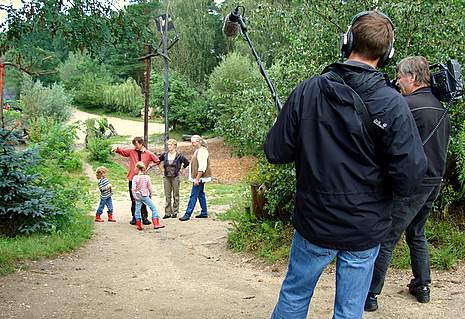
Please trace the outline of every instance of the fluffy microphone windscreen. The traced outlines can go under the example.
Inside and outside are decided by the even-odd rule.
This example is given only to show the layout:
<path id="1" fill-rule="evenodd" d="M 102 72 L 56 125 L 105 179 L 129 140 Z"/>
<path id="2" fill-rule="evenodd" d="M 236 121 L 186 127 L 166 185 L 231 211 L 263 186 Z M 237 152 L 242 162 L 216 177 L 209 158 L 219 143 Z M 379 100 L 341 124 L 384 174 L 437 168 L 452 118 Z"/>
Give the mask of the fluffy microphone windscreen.
<path id="1" fill-rule="evenodd" d="M 232 14 L 228 14 L 224 19 L 223 32 L 227 37 L 236 37 L 239 32 L 239 23 L 235 22 L 232 22 L 230 19 L 230 15 Z"/>

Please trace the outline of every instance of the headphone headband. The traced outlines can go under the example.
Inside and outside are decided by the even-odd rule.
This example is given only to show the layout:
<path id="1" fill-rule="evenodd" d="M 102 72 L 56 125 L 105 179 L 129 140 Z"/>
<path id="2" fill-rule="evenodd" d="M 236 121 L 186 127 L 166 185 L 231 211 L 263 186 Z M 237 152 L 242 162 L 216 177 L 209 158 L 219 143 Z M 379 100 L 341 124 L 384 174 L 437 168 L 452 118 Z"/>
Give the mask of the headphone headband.
<path id="1" fill-rule="evenodd" d="M 342 58 L 348 58 L 353 49 L 354 43 L 354 36 L 352 30 L 353 25 L 356 21 L 362 17 L 370 14 L 375 12 L 381 16 L 390 23 L 393 31 L 395 30 L 394 24 L 390 18 L 385 14 L 379 11 L 362 11 L 357 14 L 353 17 L 346 33 L 342 34 L 340 47 L 341 53 Z M 379 67 L 383 66 L 387 64 L 394 54 L 394 49 L 393 45 L 395 40 L 393 39 L 385 53 L 381 57 L 378 63 Z"/>

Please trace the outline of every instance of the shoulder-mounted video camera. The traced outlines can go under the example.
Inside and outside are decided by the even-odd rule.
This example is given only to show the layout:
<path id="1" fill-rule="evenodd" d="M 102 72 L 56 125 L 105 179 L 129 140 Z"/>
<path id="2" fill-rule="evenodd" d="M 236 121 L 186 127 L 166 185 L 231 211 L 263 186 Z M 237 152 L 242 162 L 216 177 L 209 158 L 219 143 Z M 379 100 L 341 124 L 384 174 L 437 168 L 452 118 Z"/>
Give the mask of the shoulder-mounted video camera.
<path id="1" fill-rule="evenodd" d="M 461 99 L 463 95 L 463 79 L 461 71 L 461 66 L 458 61 L 454 59 L 449 59 L 446 64 L 439 63 L 430 65 L 431 75 L 431 88 L 433 93 L 440 101 L 453 103 L 451 102 Z M 397 85 L 397 78 L 390 81 L 391 86 L 395 89 L 400 92 L 400 89 Z"/>
<path id="2" fill-rule="evenodd" d="M 443 64 L 434 64 L 430 66 L 431 74 L 431 86 L 433 94 L 442 102 L 449 102 L 449 101 L 461 99 L 463 92 L 463 79 L 461 71 L 461 66 L 457 60 L 452 59 L 447 61 L 447 65 Z"/>

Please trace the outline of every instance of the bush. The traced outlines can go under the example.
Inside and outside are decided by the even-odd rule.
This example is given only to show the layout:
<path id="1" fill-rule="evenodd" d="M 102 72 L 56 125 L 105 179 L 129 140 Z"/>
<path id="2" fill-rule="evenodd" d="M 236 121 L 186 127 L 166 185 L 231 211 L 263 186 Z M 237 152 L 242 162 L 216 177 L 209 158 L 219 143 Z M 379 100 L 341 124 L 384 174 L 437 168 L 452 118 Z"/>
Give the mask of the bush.
<path id="1" fill-rule="evenodd" d="M 39 118 L 32 121 L 29 130 L 29 141 L 38 145 L 39 153 L 42 158 L 47 160 L 54 161 L 57 167 L 70 171 L 75 171 L 81 169 L 82 165 L 79 153 L 74 150 L 74 143 L 77 137 L 77 124 L 69 125 L 64 125 L 49 118 Z"/>
<path id="2" fill-rule="evenodd" d="M 94 161 L 107 162 L 108 158 L 111 154 L 111 140 L 106 139 L 105 132 L 108 127 L 108 122 L 106 118 L 102 118 L 98 120 L 92 119 L 88 119 L 85 121 L 86 131 L 86 148 L 89 152 L 89 160 Z"/>
<path id="3" fill-rule="evenodd" d="M 51 192 L 37 185 L 37 174 L 28 174 L 27 169 L 32 167 L 38 163 L 40 159 L 36 149 L 29 149 L 22 151 L 17 151 L 15 148 L 17 144 L 16 132 L 8 131 L 2 129 L 0 132 L 0 170 L 2 174 L 0 178 L 0 234 L 11 237 L 23 232 L 27 234 L 42 231 L 51 231 L 56 227 L 50 220 L 54 218 L 58 215 L 62 214 L 57 208 L 50 203 L 53 197 Z"/>
<path id="4" fill-rule="evenodd" d="M 31 121 L 40 117 L 52 118 L 53 119 L 60 122 L 64 122 L 69 119 L 71 112 L 71 97 L 67 94 L 62 86 L 58 84 L 54 84 L 49 88 L 43 86 L 40 81 L 33 82 L 31 77 L 26 76 L 23 81 L 21 89 L 21 105 L 23 112 L 27 120 Z"/>
<path id="5" fill-rule="evenodd" d="M 138 116 L 141 110 L 144 106 L 144 102 L 141 89 L 134 79 L 128 78 L 124 83 L 106 86 L 103 91 L 103 97 L 105 105 L 107 105 L 109 109 L 117 111 L 123 113 L 130 114 L 134 116 Z"/>
<path id="6" fill-rule="evenodd" d="M 231 53 L 215 68 L 209 78 L 209 93 L 213 103 L 211 117 L 215 119 L 215 127 L 218 133 L 223 136 L 228 143 L 231 144 L 236 152 L 241 155 L 250 154 L 261 154 L 263 141 L 266 133 L 272 122 L 273 107 L 273 103 L 270 99 L 270 94 L 264 84 L 257 69 L 249 59 L 236 53 Z"/>
<path id="7" fill-rule="evenodd" d="M 169 109 L 168 118 L 174 129 L 181 128 L 187 133 L 194 133 L 198 134 L 208 129 L 212 128 L 214 124 L 209 115 L 210 107 L 205 98 L 200 95 L 184 78 L 174 72 L 170 75 L 169 84 Z M 153 107 L 158 115 L 163 115 L 164 97 L 164 78 L 157 73 L 153 73 L 151 77 L 151 93 L 150 106 Z"/>
<path id="8" fill-rule="evenodd" d="M 87 158 L 91 161 L 108 162 L 108 158 L 110 157 L 111 153 L 111 141 L 103 138 L 101 138 L 96 137 L 94 138 L 89 139 L 87 146 L 87 150 L 89 151 L 89 158 Z"/>
<path id="9" fill-rule="evenodd" d="M 68 59 L 63 63 L 59 65 L 58 69 L 60 78 L 65 88 L 72 93 L 74 102 L 79 105 L 90 107 L 102 107 L 105 105 L 103 92 L 105 88 L 113 82 L 113 78 L 105 66 L 92 59 L 87 53 L 70 53 Z"/>

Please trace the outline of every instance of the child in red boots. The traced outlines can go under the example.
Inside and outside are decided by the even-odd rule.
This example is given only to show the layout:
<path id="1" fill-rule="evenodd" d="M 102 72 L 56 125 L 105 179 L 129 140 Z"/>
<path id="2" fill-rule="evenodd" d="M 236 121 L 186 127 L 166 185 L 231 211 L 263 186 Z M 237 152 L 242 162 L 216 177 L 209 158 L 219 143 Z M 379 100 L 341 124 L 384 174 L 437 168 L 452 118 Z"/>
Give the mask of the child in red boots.
<path id="1" fill-rule="evenodd" d="M 96 169 L 96 176 L 98 180 L 98 185 L 100 192 L 100 202 L 96 212 L 95 222 L 105 222 L 101 219 L 101 215 L 105 206 L 107 206 L 108 214 L 108 222 L 115 222 L 115 219 L 113 219 L 113 207 L 111 195 L 112 195 L 112 189 L 111 185 L 106 177 L 108 171 L 106 167 L 101 166 Z"/>
<path id="2" fill-rule="evenodd" d="M 157 229 L 165 227 L 160 224 L 158 213 L 156 208 L 154 204 L 151 199 L 151 196 L 153 192 L 150 176 L 146 174 L 146 168 L 144 163 L 140 161 L 136 165 L 136 171 L 139 173 L 133 177 L 132 184 L 132 191 L 133 195 L 136 200 L 135 215 L 136 221 L 136 225 L 138 230 L 142 230 L 141 219 L 141 209 L 142 203 L 149 207 L 152 212 L 152 221 L 154 229 Z"/>

